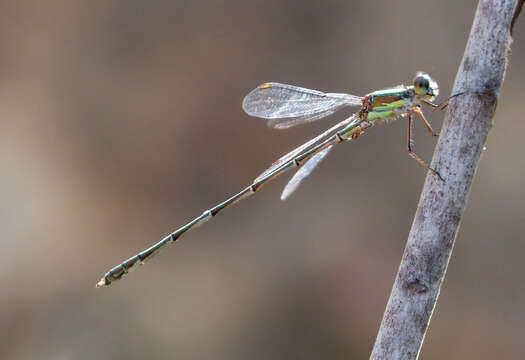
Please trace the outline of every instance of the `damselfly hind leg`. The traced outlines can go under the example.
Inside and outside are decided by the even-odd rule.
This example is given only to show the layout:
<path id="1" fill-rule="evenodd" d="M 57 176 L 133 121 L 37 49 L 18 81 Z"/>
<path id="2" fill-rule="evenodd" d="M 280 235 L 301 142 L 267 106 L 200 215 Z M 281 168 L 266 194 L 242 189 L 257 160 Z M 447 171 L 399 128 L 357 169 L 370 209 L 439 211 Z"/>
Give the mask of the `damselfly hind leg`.
<path id="1" fill-rule="evenodd" d="M 410 112 L 408 115 L 407 143 L 407 149 L 409 156 L 415 160 L 422 166 L 428 170 L 429 170 L 439 177 L 440 180 L 445 181 L 441 175 L 438 171 L 432 168 L 413 151 L 413 145 L 412 128 L 413 126 L 412 115 Z"/>

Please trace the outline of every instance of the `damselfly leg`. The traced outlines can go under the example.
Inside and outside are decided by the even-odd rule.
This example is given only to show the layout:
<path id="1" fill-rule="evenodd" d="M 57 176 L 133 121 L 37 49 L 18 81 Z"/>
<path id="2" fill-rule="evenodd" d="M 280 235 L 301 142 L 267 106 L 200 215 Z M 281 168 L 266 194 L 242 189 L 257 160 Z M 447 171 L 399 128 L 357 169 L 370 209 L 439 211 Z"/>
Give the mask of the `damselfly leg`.
<path id="1" fill-rule="evenodd" d="M 432 168 L 413 151 L 414 144 L 412 131 L 413 129 L 413 122 L 412 113 L 416 113 L 412 111 L 408 113 L 407 142 L 407 149 L 409 156 L 415 160 L 423 167 L 432 172 L 440 178 L 440 180 L 445 181 L 439 172 Z"/>

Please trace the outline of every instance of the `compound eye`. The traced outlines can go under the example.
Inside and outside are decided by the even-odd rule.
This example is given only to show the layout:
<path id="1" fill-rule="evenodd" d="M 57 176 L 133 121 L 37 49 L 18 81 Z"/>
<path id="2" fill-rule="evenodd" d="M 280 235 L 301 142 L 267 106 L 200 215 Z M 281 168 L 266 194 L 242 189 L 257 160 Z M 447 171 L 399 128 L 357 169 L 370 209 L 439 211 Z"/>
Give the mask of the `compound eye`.
<path id="1" fill-rule="evenodd" d="M 429 89 L 430 85 L 429 79 L 425 76 L 422 75 L 418 75 L 414 80 L 414 87 L 416 91 L 416 93 L 423 94 L 427 93 Z"/>
<path id="2" fill-rule="evenodd" d="M 426 77 L 422 76 L 417 76 L 414 81 L 415 88 L 416 87 L 417 87 L 421 89 L 425 89 L 425 90 L 429 88 L 429 81 Z"/>

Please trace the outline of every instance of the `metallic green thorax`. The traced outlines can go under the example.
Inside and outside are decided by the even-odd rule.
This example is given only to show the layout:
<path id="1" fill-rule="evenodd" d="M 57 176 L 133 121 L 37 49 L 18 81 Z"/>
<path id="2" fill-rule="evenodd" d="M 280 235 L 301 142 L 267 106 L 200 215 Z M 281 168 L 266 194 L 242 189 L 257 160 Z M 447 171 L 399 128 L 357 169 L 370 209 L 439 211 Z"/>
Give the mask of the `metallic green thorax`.
<path id="1" fill-rule="evenodd" d="M 368 94 L 365 98 L 368 103 L 368 113 L 367 120 L 372 123 L 379 119 L 391 118 L 404 112 L 402 108 L 406 106 L 409 101 L 413 98 L 413 89 L 410 87 L 400 86 L 394 88 L 379 90 Z"/>

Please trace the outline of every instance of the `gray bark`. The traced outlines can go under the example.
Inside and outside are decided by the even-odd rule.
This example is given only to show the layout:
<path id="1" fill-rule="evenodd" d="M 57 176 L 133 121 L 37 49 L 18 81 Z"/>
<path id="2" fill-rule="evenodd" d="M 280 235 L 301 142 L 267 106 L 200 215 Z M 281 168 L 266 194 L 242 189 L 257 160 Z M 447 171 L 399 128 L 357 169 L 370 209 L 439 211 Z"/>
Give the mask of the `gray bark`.
<path id="1" fill-rule="evenodd" d="M 492 122 L 510 51 L 512 26 L 520 10 L 524 0 L 480 0 L 477 9 L 465 52 L 453 88 L 453 94 L 466 93 L 451 99 L 432 161 L 431 167 L 439 171 L 445 182 L 430 172 L 427 176 L 399 269 L 370 359 L 417 359 L 446 271 L 471 186 Z"/>

